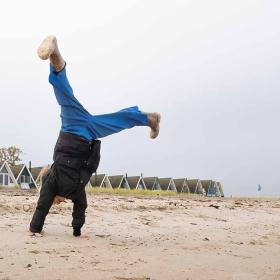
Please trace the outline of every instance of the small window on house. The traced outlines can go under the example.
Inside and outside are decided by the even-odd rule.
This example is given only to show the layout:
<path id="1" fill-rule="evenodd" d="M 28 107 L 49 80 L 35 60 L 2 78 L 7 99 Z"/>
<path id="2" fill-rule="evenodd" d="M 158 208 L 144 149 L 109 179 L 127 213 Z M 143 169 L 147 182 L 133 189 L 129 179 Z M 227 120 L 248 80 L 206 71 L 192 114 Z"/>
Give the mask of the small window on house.
<path id="1" fill-rule="evenodd" d="M 4 183 L 6 186 L 9 185 L 9 176 L 8 175 L 4 175 L 4 180 L 5 178 L 4 182 L 5 181 Z"/>

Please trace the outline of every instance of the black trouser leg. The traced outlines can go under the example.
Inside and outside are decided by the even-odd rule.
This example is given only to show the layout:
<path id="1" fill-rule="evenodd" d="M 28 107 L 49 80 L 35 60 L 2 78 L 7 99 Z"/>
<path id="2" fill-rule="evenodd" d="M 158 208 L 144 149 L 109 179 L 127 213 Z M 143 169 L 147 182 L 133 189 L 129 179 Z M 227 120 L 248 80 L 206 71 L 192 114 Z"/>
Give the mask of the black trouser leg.
<path id="1" fill-rule="evenodd" d="M 41 232 L 45 221 L 45 219 L 53 203 L 54 198 L 56 194 L 54 190 L 54 186 L 52 181 L 53 177 L 51 173 L 49 173 L 43 181 L 42 187 L 40 192 L 40 196 L 38 200 L 36 209 L 30 224 L 30 231 L 33 232 L 37 233 Z"/>
<path id="2" fill-rule="evenodd" d="M 85 189 L 83 189 L 79 195 L 78 197 L 73 200 L 74 205 L 73 206 L 73 211 L 72 215 L 73 219 L 72 221 L 73 233 L 74 236 L 80 236 L 81 234 L 81 229 L 85 222 L 85 213 L 87 206 L 87 201 Z"/>

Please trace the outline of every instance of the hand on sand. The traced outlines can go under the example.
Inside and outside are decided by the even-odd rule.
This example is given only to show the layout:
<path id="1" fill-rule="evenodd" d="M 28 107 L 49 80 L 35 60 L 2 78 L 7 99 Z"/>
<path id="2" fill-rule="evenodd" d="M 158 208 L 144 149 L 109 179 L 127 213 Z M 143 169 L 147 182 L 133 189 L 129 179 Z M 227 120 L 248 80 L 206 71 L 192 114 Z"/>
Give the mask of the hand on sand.
<path id="1" fill-rule="evenodd" d="M 58 205 L 62 202 L 65 202 L 65 197 L 64 197 L 57 195 L 56 195 L 53 201 L 53 205 Z"/>
<path id="2" fill-rule="evenodd" d="M 90 236 L 85 234 L 81 234 L 80 236 L 76 236 L 76 238 L 85 240 L 89 240 L 90 238 Z"/>
<path id="3" fill-rule="evenodd" d="M 45 233 L 44 231 L 39 232 L 41 233 L 36 233 L 32 232 L 29 230 L 28 229 L 27 236 L 36 237 L 43 237 Z"/>

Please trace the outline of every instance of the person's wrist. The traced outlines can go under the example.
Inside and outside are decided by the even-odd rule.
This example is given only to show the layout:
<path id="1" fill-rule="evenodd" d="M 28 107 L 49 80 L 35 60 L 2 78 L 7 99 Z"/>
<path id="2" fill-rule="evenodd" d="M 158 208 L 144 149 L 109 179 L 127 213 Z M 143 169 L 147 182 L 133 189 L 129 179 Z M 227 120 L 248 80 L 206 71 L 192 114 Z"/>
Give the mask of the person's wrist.
<path id="1" fill-rule="evenodd" d="M 76 237 L 81 235 L 81 228 L 74 228 L 73 231 L 73 235 L 76 236 Z"/>

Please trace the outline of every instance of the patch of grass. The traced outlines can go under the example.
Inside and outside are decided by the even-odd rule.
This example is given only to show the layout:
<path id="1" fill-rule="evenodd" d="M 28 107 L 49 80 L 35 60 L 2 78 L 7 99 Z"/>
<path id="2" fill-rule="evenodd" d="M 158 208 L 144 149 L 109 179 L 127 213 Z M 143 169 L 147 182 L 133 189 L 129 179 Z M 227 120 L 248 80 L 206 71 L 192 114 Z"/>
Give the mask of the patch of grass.
<path id="1" fill-rule="evenodd" d="M 1 190 L 10 190 L 21 189 L 20 186 L 16 185 L 10 186 L 2 186 L 1 184 L 0 189 Z"/>
<path id="2" fill-rule="evenodd" d="M 123 188 L 117 189 L 104 188 L 96 187 L 86 187 L 86 192 L 96 194 L 100 193 L 109 194 L 115 195 L 113 194 L 120 195 L 126 195 L 128 196 L 133 195 L 152 196 L 181 196 L 193 198 L 196 197 L 202 197 L 194 194 L 184 193 L 177 193 L 172 191 L 154 190 L 134 189 L 121 189 Z"/>

